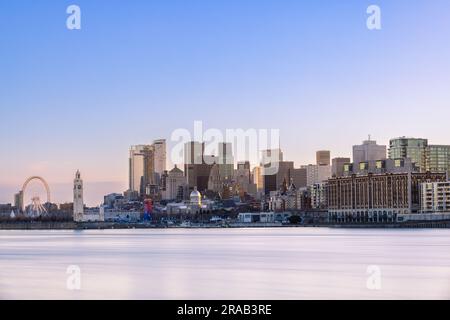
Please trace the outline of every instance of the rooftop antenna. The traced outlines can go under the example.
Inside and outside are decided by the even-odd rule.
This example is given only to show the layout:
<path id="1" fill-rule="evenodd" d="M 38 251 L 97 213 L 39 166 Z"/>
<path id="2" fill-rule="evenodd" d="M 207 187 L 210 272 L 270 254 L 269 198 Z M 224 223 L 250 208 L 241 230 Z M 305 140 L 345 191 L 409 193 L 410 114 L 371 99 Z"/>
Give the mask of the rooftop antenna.
<path id="1" fill-rule="evenodd" d="M 371 135 L 369 133 L 368 137 L 368 141 L 371 141 Z"/>

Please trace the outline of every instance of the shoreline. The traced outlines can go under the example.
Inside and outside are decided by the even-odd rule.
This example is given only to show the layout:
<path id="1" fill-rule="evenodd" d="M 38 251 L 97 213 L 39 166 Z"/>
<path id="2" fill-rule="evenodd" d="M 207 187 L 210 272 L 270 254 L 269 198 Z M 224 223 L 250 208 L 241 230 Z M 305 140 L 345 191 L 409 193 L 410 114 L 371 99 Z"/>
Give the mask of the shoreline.
<path id="1" fill-rule="evenodd" d="M 364 224 L 357 223 L 351 224 L 320 223 L 312 224 L 292 224 L 270 223 L 233 223 L 225 225 L 205 225 L 177 226 L 170 226 L 139 223 L 94 222 L 81 223 L 69 222 L 43 222 L 21 223 L 0 223 L 0 230 L 92 230 L 114 230 L 137 229 L 240 229 L 263 228 L 314 228 L 369 229 L 436 229 L 434 228 L 446 229 L 450 228 L 450 221 L 414 222 L 411 221 L 406 223 Z"/>

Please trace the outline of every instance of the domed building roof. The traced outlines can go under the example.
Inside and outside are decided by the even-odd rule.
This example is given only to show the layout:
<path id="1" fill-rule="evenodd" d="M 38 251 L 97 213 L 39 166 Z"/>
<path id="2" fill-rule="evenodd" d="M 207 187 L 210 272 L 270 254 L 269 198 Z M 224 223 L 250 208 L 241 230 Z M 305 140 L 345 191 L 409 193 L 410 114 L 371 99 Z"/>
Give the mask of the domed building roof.
<path id="1" fill-rule="evenodd" d="M 201 193 L 197 190 L 193 190 L 190 195 L 190 198 L 201 198 Z"/>
<path id="2" fill-rule="evenodd" d="M 197 205 L 201 206 L 202 202 L 202 197 L 201 193 L 197 190 L 197 188 L 196 186 L 192 192 L 191 192 L 190 196 L 190 200 L 191 204 Z"/>

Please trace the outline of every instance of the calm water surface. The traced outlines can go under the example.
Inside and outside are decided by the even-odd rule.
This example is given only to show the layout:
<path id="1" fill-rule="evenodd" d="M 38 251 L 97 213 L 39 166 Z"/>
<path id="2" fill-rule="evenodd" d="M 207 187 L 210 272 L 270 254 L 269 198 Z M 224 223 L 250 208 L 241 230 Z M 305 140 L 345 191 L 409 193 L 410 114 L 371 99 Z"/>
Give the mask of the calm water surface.
<path id="1" fill-rule="evenodd" d="M 0 299 L 286 299 L 450 299 L 450 230 L 360 230 L 316 228 L 222 229 L 116 230 L 82 231 L 0 231 Z M 68 265 L 78 265 L 81 271 L 81 290 L 67 290 Z M 367 272 L 368 266 L 377 266 L 381 273 L 379 290 L 368 289 L 367 283 L 370 276 Z"/>

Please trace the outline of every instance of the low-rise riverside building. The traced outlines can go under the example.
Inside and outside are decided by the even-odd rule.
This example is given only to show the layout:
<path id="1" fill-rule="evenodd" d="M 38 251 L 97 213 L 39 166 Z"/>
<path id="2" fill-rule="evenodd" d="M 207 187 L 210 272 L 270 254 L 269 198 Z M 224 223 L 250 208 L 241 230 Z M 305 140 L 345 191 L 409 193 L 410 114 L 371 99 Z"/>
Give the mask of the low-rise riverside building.
<path id="1" fill-rule="evenodd" d="M 326 209 L 327 207 L 326 192 L 327 184 L 325 183 L 319 183 L 312 185 L 307 188 L 311 206 L 312 209 Z"/>
<path id="2" fill-rule="evenodd" d="M 190 201 L 168 203 L 166 206 L 166 213 L 174 215 L 179 214 L 197 214 L 201 213 L 210 212 L 215 208 L 215 202 L 212 200 L 204 199 L 199 191 L 195 187 L 190 196 Z"/>
<path id="3" fill-rule="evenodd" d="M 104 207 L 100 207 L 100 211 L 103 211 L 104 219 L 105 221 L 110 222 L 137 222 L 141 221 L 142 215 L 142 213 L 137 211 L 128 211 L 109 209 L 104 210 L 106 209 Z"/>
<path id="4" fill-rule="evenodd" d="M 275 221 L 275 213 L 271 212 L 262 212 L 260 213 L 239 213 L 238 217 L 238 221 L 242 223 L 274 223 Z"/>
<path id="5" fill-rule="evenodd" d="M 277 212 L 286 211 L 295 211 L 309 209 L 310 201 L 306 199 L 310 199 L 308 195 L 308 188 L 302 188 L 298 189 L 293 182 L 288 188 L 285 183 L 284 187 L 280 190 L 271 192 L 268 202 L 268 210 Z M 308 206 L 306 205 L 308 202 Z"/>
<path id="6" fill-rule="evenodd" d="M 450 212 L 450 180 L 445 182 L 438 182 L 422 183 L 420 187 L 421 213 L 437 213 Z"/>

